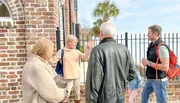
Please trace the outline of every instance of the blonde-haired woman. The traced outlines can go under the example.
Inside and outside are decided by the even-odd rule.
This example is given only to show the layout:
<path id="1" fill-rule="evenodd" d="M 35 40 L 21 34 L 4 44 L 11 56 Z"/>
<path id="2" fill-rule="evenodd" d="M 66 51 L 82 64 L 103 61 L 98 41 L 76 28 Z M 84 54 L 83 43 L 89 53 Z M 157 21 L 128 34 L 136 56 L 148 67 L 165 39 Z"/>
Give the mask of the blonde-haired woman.
<path id="1" fill-rule="evenodd" d="M 64 100 L 67 96 L 67 90 L 59 87 L 58 86 L 59 83 L 61 78 L 60 77 L 48 63 L 48 61 L 52 58 L 54 47 L 54 46 L 53 42 L 47 39 L 43 38 L 39 40 L 38 40 L 36 44 L 33 47 L 31 51 L 32 54 L 31 55 L 24 66 L 22 74 L 22 83 L 23 99 L 24 103 L 58 103 Z"/>
<path id="2" fill-rule="evenodd" d="M 64 49 L 63 66 L 64 66 L 63 70 L 64 76 L 63 74 L 64 79 L 67 83 L 67 88 L 69 92 L 68 93 L 68 98 L 70 94 L 70 90 L 71 92 L 73 85 L 76 93 L 75 103 L 80 103 L 80 64 L 79 66 L 80 59 L 84 59 L 84 60 L 88 59 L 90 53 L 94 42 L 93 41 L 89 42 L 86 50 L 85 53 L 81 53 L 79 50 L 75 49 L 78 42 L 78 41 L 77 37 L 73 35 L 69 35 L 66 40 L 66 46 L 62 49 Z M 60 56 L 61 52 L 61 50 L 58 51 L 59 59 L 61 60 Z M 69 100 L 67 99 L 62 103 L 65 103 Z"/>

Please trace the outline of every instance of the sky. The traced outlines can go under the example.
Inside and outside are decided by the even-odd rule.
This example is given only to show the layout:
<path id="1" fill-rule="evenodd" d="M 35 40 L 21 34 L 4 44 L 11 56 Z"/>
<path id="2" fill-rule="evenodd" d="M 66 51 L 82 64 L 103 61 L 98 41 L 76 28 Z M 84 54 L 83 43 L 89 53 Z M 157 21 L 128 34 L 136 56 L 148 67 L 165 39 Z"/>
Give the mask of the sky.
<path id="1" fill-rule="evenodd" d="M 180 33 L 180 0 L 110 0 L 110 1 L 115 3 L 115 4 L 120 10 L 120 14 L 115 19 L 111 19 L 111 21 L 113 21 L 116 26 L 117 30 L 117 34 L 122 34 L 126 32 L 131 33 L 147 33 L 147 29 L 150 25 L 157 24 L 161 26 L 163 31 L 163 33 Z M 91 27 L 93 26 L 93 22 L 98 18 L 93 17 L 93 10 L 97 5 L 99 2 L 103 2 L 105 0 L 78 0 L 78 22 L 84 27 Z"/>

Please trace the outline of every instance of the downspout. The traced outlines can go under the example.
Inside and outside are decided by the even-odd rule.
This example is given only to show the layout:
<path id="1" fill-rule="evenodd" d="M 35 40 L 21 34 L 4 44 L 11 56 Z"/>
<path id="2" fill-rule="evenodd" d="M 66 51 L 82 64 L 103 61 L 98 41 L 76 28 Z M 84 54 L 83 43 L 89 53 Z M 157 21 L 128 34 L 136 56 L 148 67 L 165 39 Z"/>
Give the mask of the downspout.
<path id="1" fill-rule="evenodd" d="M 62 14 L 63 26 L 63 32 L 64 30 L 63 35 L 63 43 L 65 47 L 65 42 L 66 40 L 65 41 L 66 35 L 66 28 L 65 24 L 66 26 L 65 22 L 66 24 L 65 19 L 66 19 L 65 16 L 65 9 L 63 4 L 62 7 Z"/>
<path id="2" fill-rule="evenodd" d="M 56 37 L 57 39 L 55 40 L 60 40 L 55 42 L 59 43 L 59 48 L 57 43 L 57 50 L 61 49 L 61 15 L 60 10 L 61 4 L 61 0 L 58 0 L 58 15 L 59 19 L 58 17 L 59 27 L 59 31 L 58 31 L 58 27 L 56 33 Z M 58 37 L 57 35 L 57 32 L 60 32 L 59 33 Z"/>

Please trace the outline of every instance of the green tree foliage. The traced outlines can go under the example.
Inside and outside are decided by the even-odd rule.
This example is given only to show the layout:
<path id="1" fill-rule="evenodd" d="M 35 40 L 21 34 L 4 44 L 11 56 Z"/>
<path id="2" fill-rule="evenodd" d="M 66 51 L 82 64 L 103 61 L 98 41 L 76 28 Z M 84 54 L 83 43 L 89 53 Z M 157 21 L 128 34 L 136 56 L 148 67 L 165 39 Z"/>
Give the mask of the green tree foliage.
<path id="1" fill-rule="evenodd" d="M 84 46 L 80 46 L 80 49 L 79 49 L 83 54 L 84 52 Z"/>
<path id="2" fill-rule="evenodd" d="M 97 37 L 99 34 L 99 28 L 102 23 L 102 22 L 107 21 L 112 17 L 116 18 L 119 14 L 119 10 L 114 3 L 112 3 L 108 0 L 106 0 L 103 2 L 98 3 L 98 4 L 94 10 L 93 13 L 94 16 L 100 18 L 98 19 L 94 22 L 93 30 Z"/>
<path id="3" fill-rule="evenodd" d="M 100 32 L 100 28 L 99 30 L 100 25 L 104 22 L 103 21 L 102 19 L 99 19 L 92 24 L 94 25 L 92 29 L 95 34 L 95 36 L 98 36 Z"/>

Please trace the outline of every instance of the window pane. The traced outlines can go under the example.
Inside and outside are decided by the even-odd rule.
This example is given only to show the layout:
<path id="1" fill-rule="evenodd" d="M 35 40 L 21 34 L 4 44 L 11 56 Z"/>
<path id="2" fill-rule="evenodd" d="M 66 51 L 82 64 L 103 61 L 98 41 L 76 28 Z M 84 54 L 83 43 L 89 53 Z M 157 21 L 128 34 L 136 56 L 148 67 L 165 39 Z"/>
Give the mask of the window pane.
<path id="1" fill-rule="evenodd" d="M 74 9 L 77 10 L 78 9 L 77 5 L 78 7 L 77 0 L 74 0 Z"/>
<path id="2" fill-rule="evenodd" d="M 9 11 L 8 10 L 4 4 L 1 4 L 0 7 L 0 17 L 10 17 Z"/>

